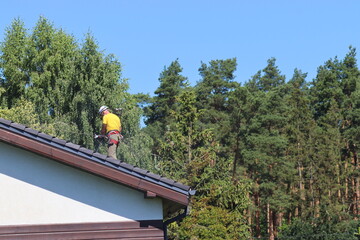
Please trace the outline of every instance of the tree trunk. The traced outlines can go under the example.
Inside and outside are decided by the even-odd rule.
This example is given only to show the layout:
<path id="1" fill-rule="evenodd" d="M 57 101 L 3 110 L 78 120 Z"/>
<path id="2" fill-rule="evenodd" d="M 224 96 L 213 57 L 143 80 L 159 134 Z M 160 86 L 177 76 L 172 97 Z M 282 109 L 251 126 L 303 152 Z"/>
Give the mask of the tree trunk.
<path id="1" fill-rule="evenodd" d="M 349 184 L 347 176 L 345 179 L 345 192 L 344 194 L 345 202 L 347 202 L 349 198 Z M 348 170 L 347 167 L 348 169 L 348 163 L 346 159 L 345 161 L 344 170 L 344 174 L 346 174 Z"/>
<path id="2" fill-rule="evenodd" d="M 240 146 L 239 148 L 240 141 L 238 136 L 236 139 L 235 155 L 234 156 L 233 167 L 232 176 L 233 180 L 235 179 L 237 170 L 237 165 L 240 158 Z"/>
<path id="3" fill-rule="evenodd" d="M 312 214 L 314 218 L 316 214 L 315 211 L 316 213 L 315 207 L 316 209 L 316 202 L 314 194 L 313 177 L 311 172 L 311 177 L 309 181 L 309 190 L 311 194 L 311 198 L 309 202 L 310 202 L 310 209 L 312 209 Z M 312 171 L 312 169 L 309 170 Z"/>
<path id="4" fill-rule="evenodd" d="M 270 205 L 271 204 L 267 203 L 267 216 L 268 230 L 269 240 L 273 240 L 275 239 L 274 228 L 274 218 L 272 210 L 270 209 Z"/>
<path id="5" fill-rule="evenodd" d="M 248 219 L 248 222 L 249 226 L 252 226 L 252 220 L 253 222 L 251 209 L 247 208 L 249 209 L 246 209 L 245 217 L 246 215 Z M 247 195 L 248 199 L 251 199 L 250 193 L 248 191 Z M 252 229 L 249 230 L 252 232 Z"/>
<path id="6" fill-rule="evenodd" d="M 314 209 L 315 211 L 315 218 L 319 218 L 320 216 L 320 202 L 319 198 L 316 198 L 315 203 Z"/>
<path id="7" fill-rule="evenodd" d="M 341 182 L 340 179 L 341 173 L 339 164 L 336 165 L 337 173 L 338 177 L 337 178 L 337 183 L 340 187 L 341 186 Z M 339 202 L 343 201 L 342 200 L 342 196 L 340 188 L 337 192 L 337 197 Z"/>
<path id="8" fill-rule="evenodd" d="M 353 200 L 354 204 L 354 208 L 353 213 L 355 217 L 356 221 L 358 219 L 359 209 L 359 199 L 360 195 L 359 182 L 359 178 L 357 175 L 354 180 L 354 198 Z M 354 149 L 353 152 L 353 164 L 354 162 L 355 171 L 357 171 L 359 170 L 358 161 L 357 153 Z"/>
<path id="9" fill-rule="evenodd" d="M 259 238 L 261 237 L 261 230 L 260 223 L 261 225 L 260 218 L 260 201 L 259 194 L 260 193 L 256 192 L 254 194 L 254 204 L 257 209 L 256 208 L 255 215 L 255 236 Z"/>
<path id="10" fill-rule="evenodd" d="M 302 214 L 301 213 L 300 211 L 301 211 L 305 208 L 304 205 L 305 199 L 306 201 L 305 194 L 305 189 L 303 181 L 303 176 L 302 171 L 303 173 L 303 167 L 302 167 L 300 162 L 298 162 L 299 181 L 300 201 L 301 200 L 300 206 L 297 206 L 296 211 L 296 217 L 297 217 Z"/>
<path id="11" fill-rule="evenodd" d="M 273 226 L 274 224 L 274 235 L 276 239 L 278 235 L 278 230 L 282 225 L 283 214 L 282 209 L 279 209 L 279 212 L 274 212 L 274 216 L 273 218 L 274 222 Z"/>
<path id="12" fill-rule="evenodd" d="M 190 127 L 188 135 L 188 163 L 190 163 L 192 159 L 192 123 L 190 123 Z"/>

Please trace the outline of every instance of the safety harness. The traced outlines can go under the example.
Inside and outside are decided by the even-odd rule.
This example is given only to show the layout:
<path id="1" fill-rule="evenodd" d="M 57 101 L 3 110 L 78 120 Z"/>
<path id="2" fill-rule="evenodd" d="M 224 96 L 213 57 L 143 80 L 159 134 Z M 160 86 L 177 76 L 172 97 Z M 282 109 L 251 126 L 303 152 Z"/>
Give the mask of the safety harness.
<path id="1" fill-rule="evenodd" d="M 109 144 L 111 145 L 113 144 L 118 145 L 119 143 L 119 141 L 118 141 L 109 137 L 112 135 L 118 134 L 120 135 L 120 139 L 122 139 L 122 136 L 119 131 L 115 130 L 112 130 L 110 131 L 106 134 L 108 139 L 109 139 Z"/>

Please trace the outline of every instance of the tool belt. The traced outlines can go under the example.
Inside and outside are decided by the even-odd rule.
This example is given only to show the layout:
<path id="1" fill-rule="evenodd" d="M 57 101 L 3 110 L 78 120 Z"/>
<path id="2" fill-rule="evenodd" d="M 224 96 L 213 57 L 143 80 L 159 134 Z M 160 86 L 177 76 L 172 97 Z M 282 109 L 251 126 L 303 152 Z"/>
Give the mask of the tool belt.
<path id="1" fill-rule="evenodd" d="M 118 145 L 119 143 L 120 142 L 115 139 L 112 139 L 111 136 L 112 135 L 118 134 L 119 135 L 119 139 L 121 139 L 122 136 L 121 135 L 119 131 L 115 130 L 112 130 L 110 131 L 106 134 L 108 139 L 108 144 L 111 145 L 113 144 Z"/>

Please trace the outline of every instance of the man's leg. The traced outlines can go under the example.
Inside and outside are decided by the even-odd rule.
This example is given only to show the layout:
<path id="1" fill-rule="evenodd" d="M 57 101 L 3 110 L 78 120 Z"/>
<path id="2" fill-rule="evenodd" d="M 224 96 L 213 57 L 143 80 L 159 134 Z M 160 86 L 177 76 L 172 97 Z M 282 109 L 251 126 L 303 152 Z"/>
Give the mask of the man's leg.
<path id="1" fill-rule="evenodd" d="M 115 159 L 117 159 L 117 155 L 116 152 L 118 144 L 111 143 L 109 140 L 108 149 L 108 153 L 107 155 Z M 119 136 L 119 134 L 112 134 L 114 135 L 110 135 L 110 139 L 112 139 L 118 142 L 120 141 Z"/>
<path id="2" fill-rule="evenodd" d="M 117 146 L 116 144 L 112 144 L 110 145 L 109 143 L 108 147 L 108 151 L 107 155 L 110 157 L 115 158 L 113 159 L 117 159 L 116 154 L 116 150 Z"/>

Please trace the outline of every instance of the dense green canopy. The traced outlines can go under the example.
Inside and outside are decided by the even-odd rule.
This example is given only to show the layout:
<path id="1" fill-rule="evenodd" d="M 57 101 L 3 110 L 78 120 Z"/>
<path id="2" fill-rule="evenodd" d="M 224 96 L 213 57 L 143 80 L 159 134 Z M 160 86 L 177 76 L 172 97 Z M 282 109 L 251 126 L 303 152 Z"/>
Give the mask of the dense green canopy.
<path id="1" fill-rule="evenodd" d="M 360 71 L 357 66 L 356 49 L 351 46 L 344 59 L 330 59 L 321 66 L 313 66 L 319 70 L 315 79 L 307 80 L 307 74 L 296 68 L 289 79 L 282 75 L 275 58 L 270 58 L 264 68 L 258 72 L 242 86 L 235 75 L 238 61 L 234 58 L 200 63 L 199 72 L 201 79 L 194 86 L 190 85 L 178 59 L 172 62 L 159 73 L 159 86 L 152 96 L 128 93 L 128 80 L 123 77 L 121 64 L 113 54 L 106 55 L 99 47 L 94 37 L 88 33 L 81 44 L 74 37 L 57 28 L 44 17 L 40 17 L 34 29 L 29 31 L 20 19 L 15 19 L 7 29 L 0 48 L 0 117 L 30 126 L 39 130 L 90 148 L 95 148 L 98 144 L 93 137 L 101 128 L 97 112 L 100 105 L 108 105 L 111 109 L 122 108 L 123 141 L 119 147 L 118 158 L 124 161 L 192 186 L 198 192 L 192 199 L 191 214 L 182 221 L 170 224 L 169 235 L 171 239 L 249 239 L 253 237 L 265 239 L 356 239 L 355 233 L 360 223 L 358 219 L 360 212 L 360 174 L 358 154 L 360 143 Z M 144 118 L 145 126 L 141 127 L 140 123 Z M 98 150 L 104 153 L 104 146 Z"/>

